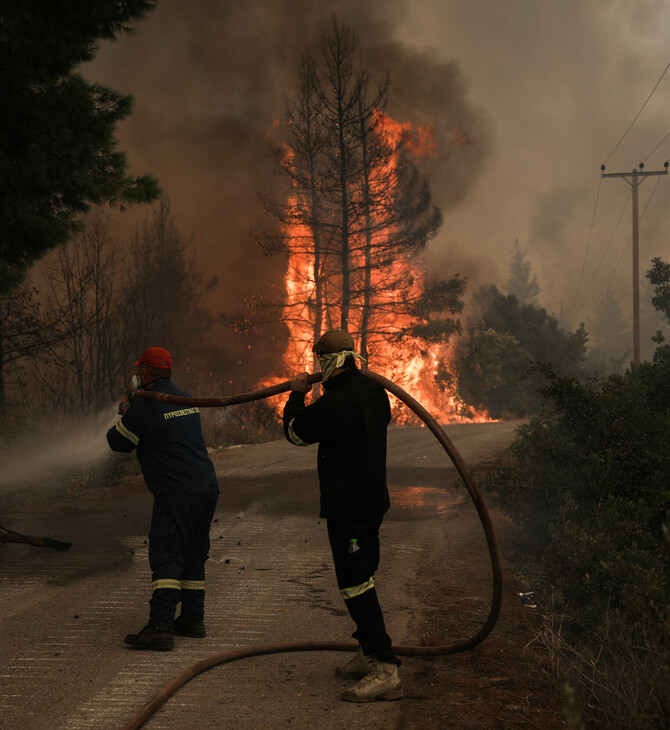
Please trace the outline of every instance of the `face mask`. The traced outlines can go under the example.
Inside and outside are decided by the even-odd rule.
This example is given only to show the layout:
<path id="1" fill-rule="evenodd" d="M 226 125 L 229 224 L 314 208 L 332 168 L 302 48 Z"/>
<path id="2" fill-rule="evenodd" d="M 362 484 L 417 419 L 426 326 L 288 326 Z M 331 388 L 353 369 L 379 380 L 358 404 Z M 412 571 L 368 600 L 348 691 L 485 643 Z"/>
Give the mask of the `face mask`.
<path id="1" fill-rule="evenodd" d="M 342 350 L 338 352 L 322 355 L 317 355 L 321 367 L 322 375 L 322 382 L 324 382 L 330 378 L 334 370 L 343 366 L 348 357 L 353 357 L 360 360 L 364 363 L 368 362 L 363 357 L 351 350 Z"/>
<path id="2" fill-rule="evenodd" d="M 130 385 L 132 392 L 136 392 L 142 388 L 141 378 L 140 378 L 139 374 L 133 374 L 131 378 Z"/>

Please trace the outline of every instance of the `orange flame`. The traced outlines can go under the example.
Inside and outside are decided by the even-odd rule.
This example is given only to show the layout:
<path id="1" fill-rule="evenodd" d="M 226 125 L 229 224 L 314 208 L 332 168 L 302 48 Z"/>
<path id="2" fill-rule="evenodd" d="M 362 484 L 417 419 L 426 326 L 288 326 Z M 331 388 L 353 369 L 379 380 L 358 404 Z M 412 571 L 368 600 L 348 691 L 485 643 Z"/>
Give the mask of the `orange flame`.
<path id="1" fill-rule="evenodd" d="M 375 116 L 377 122 L 390 142 L 402 145 L 408 149 L 417 157 L 437 157 L 437 145 L 433 128 L 428 125 L 421 125 L 415 126 L 408 122 L 398 122 L 378 111 Z"/>
<path id="2" fill-rule="evenodd" d="M 419 322 L 412 314 L 402 311 L 402 304 L 420 296 L 425 288 L 425 272 L 418 257 L 406 255 L 396 257 L 385 274 L 375 271 L 372 287 L 383 287 L 384 279 L 403 282 L 401 289 L 385 291 L 385 310 L 375 315 L 374 331 L 383 333 L 371 339 L 368 345 L 370 369 L 397 383 L 419 401 L 432 414 L 442 422 L 482 422 L 491 420 L 485 412 L 479 412 L 464 403 L 446 383 L 445 371 L 449 369 L 450 344 L 432 344 L 406 334 L 406 329 Z M 282 358 L 284 376 L 262 381 L 262 385 L 270 385 L 285 380 L 285 372 L 313 372 L 318 366 L 312 353 L 314 334 L 313 304 L 316 285 L 313 259 L 307 252 L 308 246 L 299 245 L 290 251 L 285 280 L 285 324 L 289 330 L 289 338 Z M 400 123 L 379 112 L 375 118 L 391 146 L 396 149 L 403 147 L 416 156 L 437 156 L 437 146 L 432 128 L 425 126 L 413 127 L 409 122 Z M 311 241 L 311 231 L 305 226 L 294 222 L 286 227 L 287 237 L 294 241 Z M 392 408 L 395 422 L 406 423 L 415 421 L 415 415 L 393 396 Z M 360 344 L 361 310 L 354 307 L 350 312 L 348 329 Z M 330 307 L 321 331 L 339 327 L 340 310 L 338 306 Z M 362 266 L 361 254 L 354 249 L 352 256 L 355 266 Z M 299 205 L 296 198 L 288 200 L 289 211 Z M 286 150 L 287 159 L 291 159 L 292 151 Z"/>

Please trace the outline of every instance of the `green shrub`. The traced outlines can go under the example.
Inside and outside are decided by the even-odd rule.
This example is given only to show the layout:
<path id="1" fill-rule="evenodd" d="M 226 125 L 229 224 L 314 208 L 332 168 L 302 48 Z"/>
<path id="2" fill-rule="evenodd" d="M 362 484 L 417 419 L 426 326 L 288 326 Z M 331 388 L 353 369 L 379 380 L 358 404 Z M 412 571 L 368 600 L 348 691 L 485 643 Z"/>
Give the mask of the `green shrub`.
<path id="1" fill-rule="evenodd" d="M 543 392 L 547 403 L 542 413 L 520 429 L 519 437 L 512 448 L 513 466 L 500 473 L 496 481 L 496 501 L 518 521 L 520 545 L 527 557 L 534 556 L 541 564 L 548 584 L 556 591 L 560 606 L 568 606 L 576 632 L 598 631 L 604 610 L 619 612 L 634 627 L 641 612 L 670 602 L 670 551 L 662 529 L 670 520 L 670 358 L 666 349 L 660 349 L 654 363 L 645 363 L 621 375 L 612 375 L 604 380 L 584 383 L 574 378 L 559 377 L 547 367 L 543 369 L 550 382 Z"/>
<path id="2" fill-rule="evenodd" d="M 522 427 L 511 451 L 511 466 L 501 471 L 490 485 L 494 490 L 494 499 L 518 524 L 517 544 L 526 565 L 533 563 L 552 608 L 546 622 L 560 625 L 563 658 L 560 672 L 587 695 L 583 704 L 595 709 L 601 720 L 612 728 L 668 728 L 670 685 L 670 459 L 670 346 L 658 349 L 653 363 L 644 363 L 625 373 L 590 382 L 559 376 L 548 367 L 537 367 L 549 378 L 543 411 Z"/>

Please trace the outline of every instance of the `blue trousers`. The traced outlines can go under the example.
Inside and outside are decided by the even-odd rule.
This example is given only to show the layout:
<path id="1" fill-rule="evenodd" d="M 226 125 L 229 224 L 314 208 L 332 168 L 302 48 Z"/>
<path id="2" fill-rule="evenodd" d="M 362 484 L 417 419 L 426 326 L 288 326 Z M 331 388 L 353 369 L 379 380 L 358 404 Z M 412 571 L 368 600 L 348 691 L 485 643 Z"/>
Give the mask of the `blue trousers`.
<path id="1" fill-rule="evenodd" d="M 218 498 L 218 489 L 209 494 L 197 494 L 181 491 L 155 497 L 149 539 L 149 561 L 152 572 L 153 593 L 150 602 L 150 626 L 173 627 L 177 604 L 182 603 L 181 614 L 185 620 L 201 620 L 204 616 L 205 590 L 205 564 L 209 555 L 210 540 L 209 533 Z"/>

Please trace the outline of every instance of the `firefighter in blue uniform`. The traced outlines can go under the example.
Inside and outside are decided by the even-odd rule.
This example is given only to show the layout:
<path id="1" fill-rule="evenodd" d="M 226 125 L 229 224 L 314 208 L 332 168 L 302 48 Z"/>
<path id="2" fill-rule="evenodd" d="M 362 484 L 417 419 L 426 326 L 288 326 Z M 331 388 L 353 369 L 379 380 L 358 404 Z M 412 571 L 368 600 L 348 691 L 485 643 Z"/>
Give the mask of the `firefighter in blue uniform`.
<path id="1" fill-rule="evenodd" d="M 153 400 L 135 399 L 131 405 L 123 401 L 120 406 L 121 420 L 106 433 L 109 446 L 116 452 L 136 452 L 146 484 L 154 498 L 153 510 L 149 538 L 149 561 L 152 572 L 152 591 L 148 624 L 138 633 L 126 636 L 125 643 L 133 648 L 155 650 L 171 650 L 174 646 L 174 635 L 201 638 L 206 635 L 204 620 L 205 586 L 205 567 L 210 545 L 209 534 L 219 492 L 216 474 L 203 440 L 199 411 Z M 172 359 L 168 351 L 160 347 L 149 347 L 135 364 L 134 386 L 172 395 L 189 396 L 171 382 Z M 181 602 L 180 616 L 175 620 L 176 607 Z"/>
<path id="2" fill-rule="evenodd" d="M 393 651 L 375 588 L 374 576 L 380 560 L 379 529 L 390 505 L 386 476 L 387 427 L 392 416 L 386 391 L 357 368 L 353 337 L 345 330 L 330 330 L 321 336 L 314 348 L 321 366 L 324 395 L 309 406 L 305 406 L 305 394 L 311 389 L 306 372 L 295 376 L 291 382 L 291 392 L 283 413 L 284 432 L 288 440 L 299 447 L 319 442 L 317 462 L 320 487 L 320 517 L 325 518 L 339 589 L 356 627 L 353 636 L 360 644 L 358 654 L 335 671 L 339 677 L 361 680 L 341 695 L 343 700 L 357 702 L 400 699 L 403 695 L 398 669 L 399 661 Z"/>

